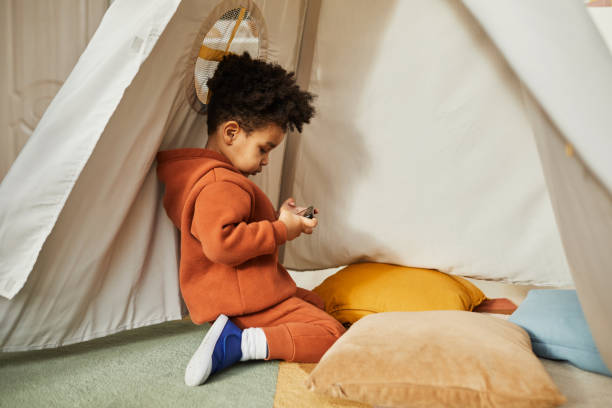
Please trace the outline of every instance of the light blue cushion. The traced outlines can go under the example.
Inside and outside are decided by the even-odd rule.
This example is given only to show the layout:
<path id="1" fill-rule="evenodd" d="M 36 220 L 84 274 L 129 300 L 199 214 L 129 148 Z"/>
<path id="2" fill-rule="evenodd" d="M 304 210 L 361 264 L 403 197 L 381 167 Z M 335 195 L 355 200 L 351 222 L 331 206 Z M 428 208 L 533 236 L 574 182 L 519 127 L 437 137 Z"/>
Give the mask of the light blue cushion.
<path id="1" fill-rule="evenodd" d="M 533 351 L 540 357 L 557 360 L 565 360 L 582 369 L 610 376 L 612 375 L 602 360 L 593 340 L 591 333 L 583 313 L 575 290 L 531 290 L 516 311 L 510 316 L 509 320 L 525 329 L 531 337 Z"/>

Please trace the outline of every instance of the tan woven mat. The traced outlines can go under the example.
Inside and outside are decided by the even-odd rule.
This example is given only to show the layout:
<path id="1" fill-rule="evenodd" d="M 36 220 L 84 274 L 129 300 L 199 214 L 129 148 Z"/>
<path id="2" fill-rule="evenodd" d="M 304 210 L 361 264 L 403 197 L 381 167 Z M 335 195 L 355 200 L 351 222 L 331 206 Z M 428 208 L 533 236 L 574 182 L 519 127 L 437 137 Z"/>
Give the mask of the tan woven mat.
<path id="1" fill-rule="evenodd" d="M 279 365 L 278 377 L 275 397 L 274 402 L 274 408 L 308 408 L 312 407 L 323 408 L 369 407 L 371 406 L 362 403 L 329 397 L 312 392 L 307 389 L 305 385 L 305 381 L 310 373 L 317 364 L 309 364 L 282 362 Z"/>

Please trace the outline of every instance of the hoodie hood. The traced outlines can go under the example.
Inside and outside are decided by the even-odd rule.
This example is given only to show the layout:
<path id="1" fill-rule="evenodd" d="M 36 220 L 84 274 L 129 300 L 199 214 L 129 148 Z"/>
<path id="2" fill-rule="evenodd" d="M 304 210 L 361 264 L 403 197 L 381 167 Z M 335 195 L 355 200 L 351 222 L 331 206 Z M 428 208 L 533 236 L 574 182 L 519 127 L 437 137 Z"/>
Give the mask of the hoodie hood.
<path id="1" fill-rule="evenodd" d="M 176 227 L 180 229 L 181 225 L 181 215 L 186 202 L 192 189 L 201 178 L 212 169 L 222 167 L 240 173 L 225 156 L 218 152 L 207 149 L 188 148 L 190 149 L 179 149 L 159 152 L 157 155 L 158 166 L 157 171 L 158 178 L 165 184 L 165 191 L 163 201 L 164 206 L 170 218 Z"/>

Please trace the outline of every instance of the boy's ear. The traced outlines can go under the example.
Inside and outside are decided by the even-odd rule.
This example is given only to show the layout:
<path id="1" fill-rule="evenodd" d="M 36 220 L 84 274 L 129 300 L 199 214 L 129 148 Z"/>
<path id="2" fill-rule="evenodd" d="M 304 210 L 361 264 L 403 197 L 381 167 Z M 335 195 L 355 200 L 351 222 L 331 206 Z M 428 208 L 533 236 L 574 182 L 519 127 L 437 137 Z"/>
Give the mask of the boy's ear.
<path id="1" fill-rule="evenodd" d="M 223 123 L 222 128 L 222 134 L 224 142 L 228 145 L 231 145 L 235 140 L 240 130 L 239 124 L 235 121 L 228 121 Z"/>

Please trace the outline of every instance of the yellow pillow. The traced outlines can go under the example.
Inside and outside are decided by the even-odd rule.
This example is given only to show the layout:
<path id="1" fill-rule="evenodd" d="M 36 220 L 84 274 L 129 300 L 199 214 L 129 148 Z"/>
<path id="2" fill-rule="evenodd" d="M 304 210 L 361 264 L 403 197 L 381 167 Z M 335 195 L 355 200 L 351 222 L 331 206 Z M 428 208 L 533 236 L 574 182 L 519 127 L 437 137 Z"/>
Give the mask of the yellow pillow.
<path id="1" fill-rule="evenodd" d="M 472 407 L 507 408 L 550 407 L 562 404 L 565 400 L 532 350 L 529 335 L 517 325 L 495 317 L 464 311 L 426 311 L 381 313 L 367 316 L 356 323 L 325 353 L 307 380 L 309 390 L 332 396 L 384 407 L 428 407 L 461 408 Z"/>
<path id="2" fill-rule="evenodd" d="M 347 326 L 369 314 L 375 313 L 397 311 L 460 310 L 471 311 L 487 298 L 482 291 L 465 279 L 429 269 L 415 268 L 379 263 L 361 263 L 348 266 L 329 277 L 313 290 L 324 299 L 326 311 Z"/>

